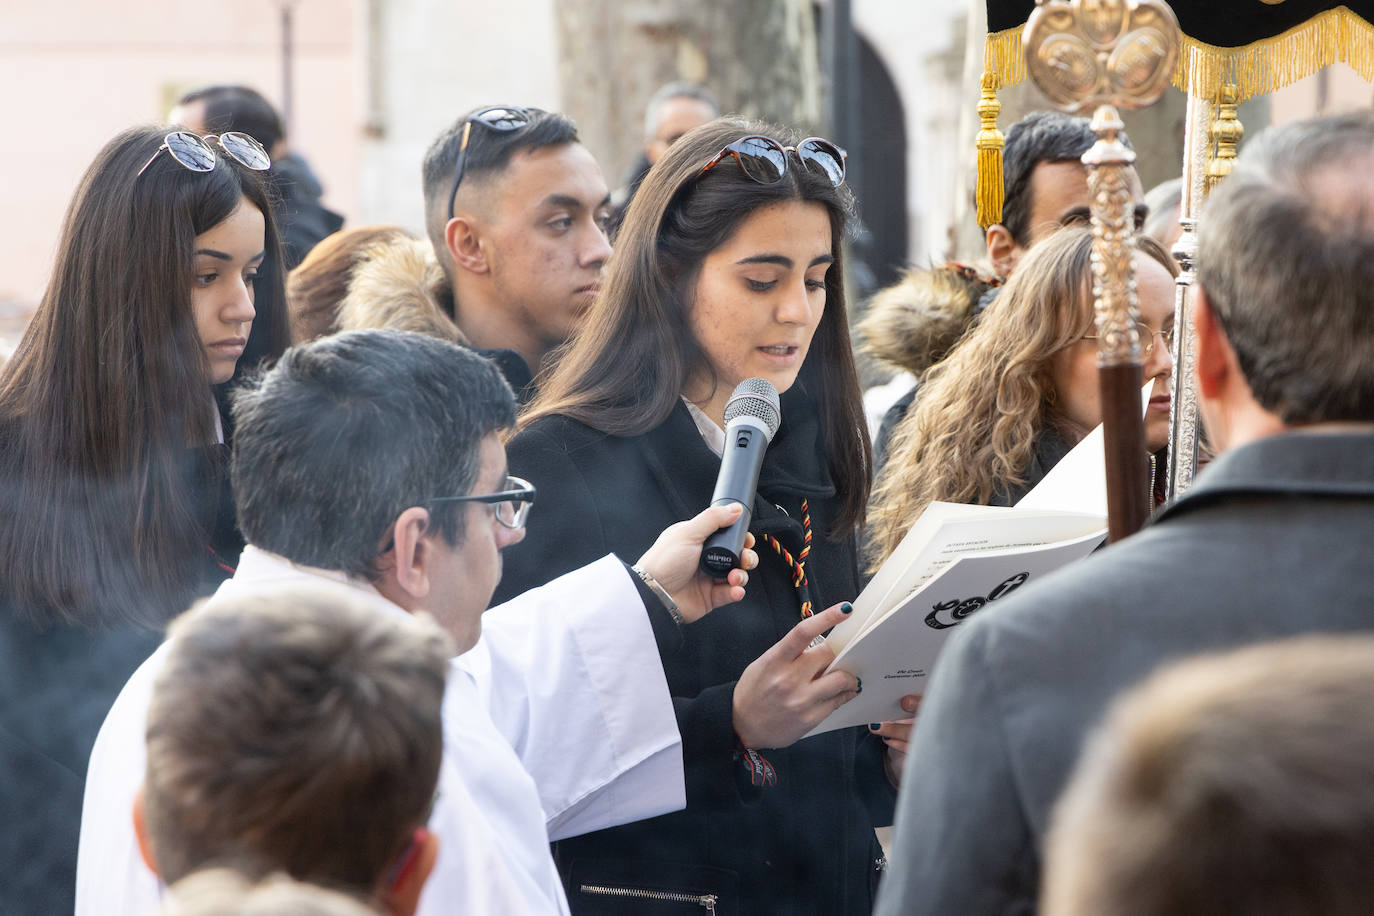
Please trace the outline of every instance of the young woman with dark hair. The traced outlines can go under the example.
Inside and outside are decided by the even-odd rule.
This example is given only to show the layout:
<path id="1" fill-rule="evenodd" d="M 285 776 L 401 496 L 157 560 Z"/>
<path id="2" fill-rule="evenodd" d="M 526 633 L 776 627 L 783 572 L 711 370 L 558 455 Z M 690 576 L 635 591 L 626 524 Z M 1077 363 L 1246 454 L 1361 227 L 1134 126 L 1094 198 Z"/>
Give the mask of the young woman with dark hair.
<path id="1" fill-rule="evenodd" d="M 847 328 L 841 244 L 852 202 L 843 180 L 843 153 L 824 140 L 798 140 L 766 125 L 721 119 L 694 130 L 675 143 L 644 180 L 626 216 L 599 295 L 508 446 L 509 466 L 539 487 L 539 511 L 523 543 L 507 549 L 499 601 L 609 552 L 630 557 L 653 541 L 656 529 L 694 514 L 709 503 L 720 464 L 725 403 L 741 380 L 761 376 L 781 391 L 782 423 L 765 455 L 751 524 L 761 557 L 742 602 L 681 630 L 681 650 L 661 659 L 677 709 L 686 774 L 687 810 L 557 843 L 556 853 L 574 912 L 685 912 L 684 901 L 726 913 L 777 912 L 827 914 L 868 912 L 882 854 L 872 826 L 887 823 L 893 792 L 883 738 L 849 728 L 797 742 L 809 725 L 780 740 L 757 729 L 760 695 L 747 669 L 803 616 L 854 596 L 860 587 L 855 536 L 870 486 L 870 452 Z M 770 714 L 800 720 L 815 713 L 804 697 L 804 687 L 792 702 L 771 702 Z M 891 723 L 883 731 L 905 739 L 905 726 Z M 817 675 L 830 655 L 815 651 Z"/>
<path id="2" fill-rule="evenodd" d="M 49 286 L 14 356 L 0 371 L 0 762 L 23 777 L 5 788 L 0 809 L 29 812 L 25 873 L 36 882 L 0 904 L 5 912 L 24 912 L 25 903 L 53 912 L 71 893 L 83 778 L 90 747 L 111 700 L 131 671 L 158 643 L 161 625 L 231 573 L 241 545 L 224 488 L 224 426 L 213 388 L 231 380 L 243 358 L 275 356 L 286 345 L 286 320 L 279 243 L 263 178 L 268 155 L 245 134 L 205 139 L 150 127 L 127 130 L 105 146 L 83 178 L 69 207 Z"/>
<path id="3" fill-rule="evenodd" d="M 277 238 L 262 177 L 210 140 L 193 164 L 213 163 L 207 172 L 187 167 L 167 146 L 161 128 L 142 128 L 125 132 L 105 147 L 87 172 L 68 211 L 51 281 L 27 332 L 0 376 L 0 500 L 0 576 L 18 612 L 38 623 L 164 622 L 203 589 L 213 533 L 229 519 L 217 518 L 217 444 L 223 442 L 223 427 L 211 387 L 231 380 L 246 349 L 279 354 L 286 342 L 283 284 Z M 218 560 L 232 565 L 233 553 Z"/>

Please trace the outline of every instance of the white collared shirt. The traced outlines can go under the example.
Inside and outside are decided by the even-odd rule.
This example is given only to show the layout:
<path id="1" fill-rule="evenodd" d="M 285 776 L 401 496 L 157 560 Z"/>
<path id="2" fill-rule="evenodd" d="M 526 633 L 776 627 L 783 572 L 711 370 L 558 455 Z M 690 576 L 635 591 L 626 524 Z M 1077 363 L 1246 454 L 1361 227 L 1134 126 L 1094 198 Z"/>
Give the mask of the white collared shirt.
<path id="1" fill-rule="evenodd" d="M 549 841 L 681 809 L 685 804 L 681 741 L 652 631 L 635 587 L 618 559 L 608 556 L 486 612 L 479 644 L 454 661 L 444 699 L 445 753 L 430 827 L 440 839 L 439 859 L 422 895 L 418 914 L 568 913 L 568 906 L 547 845 Z M 78 860 L 77 916 L 142 916 L 158 906 L 161 886 L 139 857 L 130 812 L 145 766 L 144 732 L 153 683 L 166 655 L 164 646 L 134 673 L 116 700 L 96 740 L 87 777 Z M 385 614 L 405 614 L 368 584 L 337 573 L 303 567 L 251 546 L 244 551 L 237 572 L 209 601 L 247 589 L 306 583 L 350 589 Z"/>
<path id="2" fill-rule="evenodd" d="M 723 455 L 725 440 L 725 431 L 711 418 L 694 403 L 683 396 L 683 401 L 698 430 L 706 444 L 718 457 Z"/>

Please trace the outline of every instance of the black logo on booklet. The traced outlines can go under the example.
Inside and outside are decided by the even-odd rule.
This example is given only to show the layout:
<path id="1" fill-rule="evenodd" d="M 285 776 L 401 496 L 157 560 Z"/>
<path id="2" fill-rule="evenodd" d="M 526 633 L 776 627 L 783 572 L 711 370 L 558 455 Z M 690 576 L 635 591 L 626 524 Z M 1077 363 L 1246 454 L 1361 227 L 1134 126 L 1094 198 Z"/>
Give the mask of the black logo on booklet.
<path id="1" fill-rule="evenodd" d="M 1006 579 L 990 591 L 986 597 L 977 596 L 964 599 L 953 599 L 933 605 L 933 611 L 925 617 L 925 622 L 930 628 L 943 629 L 955 626 L 991 601 L 997 600 L 1023 585 L 1030 577 L 1030 572 L 1020 572 Z"/>

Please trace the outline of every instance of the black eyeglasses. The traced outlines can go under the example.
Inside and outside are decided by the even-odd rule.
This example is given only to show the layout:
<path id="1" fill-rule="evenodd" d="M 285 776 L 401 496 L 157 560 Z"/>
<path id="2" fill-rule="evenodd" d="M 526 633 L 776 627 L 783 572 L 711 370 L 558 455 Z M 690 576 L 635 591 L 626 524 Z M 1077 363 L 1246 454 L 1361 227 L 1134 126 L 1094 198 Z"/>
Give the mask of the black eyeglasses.
<path id="1" fill-rule="evenodd" d="M 1175 331 L 1173 327 L 1156 332 L 1143 322 L 1137 322 L 1136 326 L 1139 334 L 1142 360 L 1148 358 L 1154 350 L 1156 335 L 1163 341 L 1166 351 L 1172 354 Z M 1098 334 L 1083 335 L 1082 340 L 1098 340 Z"/>
<path id="2" fill-rule="evenodd" d="M 536 491 L 533 485 L 519 477 L 507 476 L 504 490 L 495 493 L 452 497 L 438 497 L 429 499 L 426 503 L 451 503 L 474 502 L 496 505 L 495 515 L 498 522 L 507 528 L 518 529 L 524 527 L 535 499 Z"/>
<path id="3" fill-rule="evenodd" d="M 175 131 L 166 135 L 163 143 L 137 173 L 136 177 L 140 176 L 163 151 L 167 151 L 180 165 L 192 171 L 209 172 L 215 168 L 217 158 L 208 141 L 215 141 L 227 155 L 247 168 L 256 171 L 264 171 L 271 167 L 271 160 L 266 150 L 256 139 L 243 132 L 231 131 L 218 135 L 209 135 L 204 138 L 190 131 Z"/>
<path id="4" fill-rule="evenodd" d="M 529 110 L 521 107 L 491 107 L 477 112 L 467 118 L 464 124 L 458 155 L 448 195 L 448 219 L 453 219 L 455 211 L 455 196 L 464 172 L 466 153 L 469 144 L 472 126 L 476 123 L 498 132 L 511 132 L 528 125 L 532 119 Z"/>
<path id="5" fill-rule="evenodd" d="M 845 163 L 847 152 L 828 141 L 818 137 L 805 138 L 794 147 L 785 146 L 768 137 L 753 135 L 744 137 L 728 145 L 703 167 L 700 174 L 704 175 L 727 158 L 734 158 L 746 176 L 759 183 L 772 184 L 783 179 L 788 167 L 787 153 L 792 152 L 803 166 L 822 175 L 836 188 L 845 181 Z"/>

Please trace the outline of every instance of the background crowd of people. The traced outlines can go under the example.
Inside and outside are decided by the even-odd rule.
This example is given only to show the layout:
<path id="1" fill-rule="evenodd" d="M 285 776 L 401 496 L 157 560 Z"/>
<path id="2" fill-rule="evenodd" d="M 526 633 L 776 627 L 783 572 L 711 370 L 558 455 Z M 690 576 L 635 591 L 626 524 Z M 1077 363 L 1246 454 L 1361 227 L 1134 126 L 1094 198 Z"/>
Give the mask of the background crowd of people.
<path id="1" fill-rule="evenodd" d="M 843 150 L 829 140 L 726 114 L 703 88 L 669 84 L 649 104 L 643 161 L 614 193 L 569 117 L 531 107 L 493 104 L 456 117 L 417 163 L 427 238 L 394 226 L 342 227 L 266 99 L 246 86 L 214 86 L 183 95 L 165 125 L 129 128 L 105 145 L 74 192 L 44 299 L 0 377 L 0 804 L 0 909 L 7 913 L 816 913 L 1099 913 L 1367 911 L 1374 898 L 1359 870 L 1374 841 L 1359 764 L 1374 734 L 1354 720 L 1369 693 L 1367 637 L 1335 638 L 1374 628 L 1374 575 L 1363 557 L 1374 526 L 1374 116 L 1364 113 L 1276 128 L 1252 143 L 1204 210 L 1196 303 L 1197 382 L 1213 463 L 1184 497 L 1164 503 L 1174 363 L 1177 187 L 1146 194 L 1132 172 L 1135 283 L 1148 402 L 1144 429 L 1157 514 L 1149 529 L 983 610 L 959 628 L 925 697 L 903 697 L 904 718 L 803 737 L 864 687 L 816 637 L 831 629 L 930 502 L 1012 506 L 1100 422 L 1085 119 L 1036 112 L 1008 130 L 1003 220 L 988 229 L 981 263 L 916 267 L 867 307 L 856 348 L 909 372 L 884 392 L 861 391 L 846 283 L 847 239 L 856 216 Z M 711 505 L 734 388 L 756 377 L 778 390 L 783 421 L 762 460 L 742 568 L 716 580 L 697 568 L 703 542 L 742 510 Z M 1205 868 L 1169 852 L 1181 840 L 1207 848 Z M 1225 655 L 1156 674 L 1158 667 L 1203 650 Z M 1311 700 L 1286 703 L 1270 679 Z M 874 832 L 896 823 L 888 850 Z"/>

